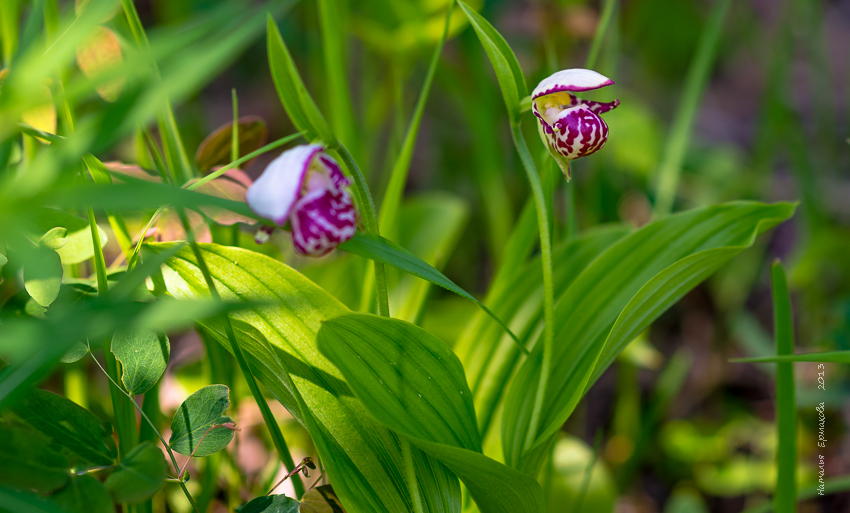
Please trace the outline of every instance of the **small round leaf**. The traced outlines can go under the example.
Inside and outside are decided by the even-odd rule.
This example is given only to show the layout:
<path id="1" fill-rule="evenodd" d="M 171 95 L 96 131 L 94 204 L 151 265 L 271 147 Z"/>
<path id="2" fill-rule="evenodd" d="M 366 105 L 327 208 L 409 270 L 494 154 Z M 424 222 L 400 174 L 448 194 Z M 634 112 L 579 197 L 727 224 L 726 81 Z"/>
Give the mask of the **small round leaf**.
<path id="1" fill-rule="evenodd" d="M 220 427 L 225 424 L 232 424 L 233 420 L 224 414 L 230 404 L 228 387 L 218 384 L 204 387 L 195 392 L 185 400 L 175 414 L 171 423 L 172 434 L 169 441 L 169 446 L 175 451 L 184 455 L 194 454 L 199 457 L 210 455 L 226 447 L 234 437 L 234 432 L 226 427 Z"/>

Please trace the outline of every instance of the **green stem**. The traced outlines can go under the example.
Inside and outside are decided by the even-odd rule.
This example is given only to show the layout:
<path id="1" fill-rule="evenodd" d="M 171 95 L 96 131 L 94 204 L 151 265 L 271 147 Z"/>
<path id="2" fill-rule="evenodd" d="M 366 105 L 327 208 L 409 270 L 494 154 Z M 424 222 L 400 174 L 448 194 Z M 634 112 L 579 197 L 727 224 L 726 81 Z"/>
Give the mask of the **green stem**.
<path id="1" fill-rule="evenodd" d="M 778 441 L 777 446 L 777 474 L 776 491 L 774 499 L 776 513 L 795 513 L 797 508 L 797 449 L 796 445 L 797 431 L 797 418 L 793 362 L 777 363 L 776 386 L 776 417 Z M 782 264 L 778 260 L 771 266 L 771 279 L 773 292 L 774 314 L 774 329 L 776 340 L 776 356 L 794 355 L 794 338 L 792 313 L 786 275 Z"/>
<path id="2" fill-rule="evenodd" d="M 379 230 L 373 198 L 363 175 L 350 153 L 343 144 L 339 144 L 338 153 L 351 172 L 354 179 L 355 190 L 358 195 L 362 219 L 367 232 L 379 235 Z M 388 290 L 387 286 L 385 264 L 375 261 L 374 266 L 378 310 L 378 314 L 389 318 Z"/>
<path id="3" fill-rule="evenodd" d="M 448 32 L 454 4 L 453 1 L 447 10 L 445 23 L 442 35 L 433 53 L 425 79 L 399 155 L 394 166 L 381 207 L 379 221 L 388 237 L 392 238 L 397 224 L 398 212 L 408 175 L 416 140 L 431 86 Z"/>
<path id="4" fill-rule="evenodd" d="M 118 437 L 119 454 L 123 457 L 136 445 L 138 436 L 135 416 L 119 392 L 110 387 L 110 394 Z M 88 208 L 87 213 L 90 226 L 94 255 L 94 260 L 98 291 L 99 296 L 108 293 L 108 286 L 105 262 L 95 216 L 92 208 Z M 103 346 L 107 372 L 110 379 L 117 381 L 119 374 L 117 361 L 111 351 L 111 338 L 107 337 Z"/>
<path id="5" fill-rule="evenodd" d="M 108 371 L 102 367 L 95 357 L 91 355 L 94 362 L 106 376 L 111 384 L 110 391 L 116 390 L 117 392 L 126 396 L 142 417 L 148 424 L 164 446 L 171 460 L 176 473 L 179 473 L 179 466 L 173 453 L 170 447 L 154 424 L 143 409 L 135 402 L 130 394 L 123 390 L 114 379 L 110 376 Z M 186 487 L 184 481 L 178 481 L 185 495 L 193 507 L 196 513 L 200 512 L 193 498 Z"/>
<path id="6" fill-rule="evenodd" d="M 544 293 L 544 314 L 543 357 L 538 386 L 534 399 L 534 405 L 524 447 L 529 448 L 534 442 L 540 420 L 544 398 L 550 372 L 554 340 L 554 292 L 552 268 L 552 253 L 550 233 L 546 203 L 539 175 L 518 123 L 511 123 L 511 130 L 515 145 L 527 174 L 536 208 L 540 239 L 542 272 Z"/>
<path id="7" fill-rule="evenodd" d="M 233 114 L 231 141 L 231 162 L 238 160 L 240 151 L 239 144 L 239 133 L 238 110 L 238 100 L 236 90 L 234 87 L 232 90 L 232 116 Z"/>
<path id="8" fill-rule="evenodd" d="M 265 399 L 260 390 L 243 353 L 233 330 L 228 313 L 221 316 L 228 341 L 239 366 L 257 404 L 260 409 L 278 454 L 288 471 L 293 471 L 295 465 L 279 427 Z M 202 273 L 212 296 L 215 301 L 222 301 L 217 288 L 194 236 L 192 229 L 185 212 L 182 208 L 177 208 L 178 212 L 191 247 L 197 261 L 199 269 Z M 293 484 L 298 499 L 304 494 L 304 486 L 299 476 L 293 476 Z"/>
<path id="9" fill-rule="evenodd" d="M 589 53 L 586 60 L 585 68 L 592 69 L 595 65 L 606 33 L 612 19 L 616 4 L 616 0 L 606 0 L 603 9 L 599 23 L 596 29 Z"/>
<path id="10" fill-rule="evenodd" d="M 182 187 L 188 190 L 194 190 L 203 185 L 221 176 L 230 169 L 236 168 L 243 163 L 250 161 L 258 156 L 287 144 L 304 135 L 307 132 L 298 132 L 272 142 L 244 156 L 239 158 L 220 168 L 191 183 L 187 183 Z"/>

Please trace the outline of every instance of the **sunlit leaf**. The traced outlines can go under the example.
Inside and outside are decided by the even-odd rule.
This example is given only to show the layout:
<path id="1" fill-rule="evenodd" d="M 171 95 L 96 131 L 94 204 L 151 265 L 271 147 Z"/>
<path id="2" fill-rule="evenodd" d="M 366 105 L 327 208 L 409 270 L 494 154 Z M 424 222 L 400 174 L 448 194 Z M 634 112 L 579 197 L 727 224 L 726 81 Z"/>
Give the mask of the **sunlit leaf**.
<path id="1" fill-rule="evenodd" d="M 55 134 L 57 130 L 57 116 L 55 107 L 53 103 L 52 96 L 48 87 L 43 86 L 39 90 L 39 105 L 28 110 L 23 113 L 22 118 L 23 122 L 31 126 L 36 129 L 49 134 Z M 46 144 L 50 144 L 47 140 L 38 139 Z"/>
<path id="2" fill-rule="evenodd" d="M 165 334 L 159 334 L 154 331 L 146 330 L 144 331 L 120 331 L 115 334 L 110 347 L 112 352 L 121 364 L 122 371 L 121 380 L 126 390 L 133 395 L 138 395 L 142 394 L 154 386 L 164 372 L 167 366 L 170 352 L 170 346 L 168 338 Z"/>
<path id="3" fill-rule="evenodd" d="M 323 321 L 349 312 L 340 302 L 290 267 L 266 256 L 248 250 L 203 243 L 200 249 L 224 300 L 263 300 L 275 304 L 231 314 L 231 322 L 253 373 L 296 418 L 307 426 L 329 477 L 349 513 L 390 513 L 411 512 L 406 489 L 400 449 L 395 436 L 375 420 L 352 395 L 339 370 L 319 353 L 315 345 L 315 337 Z M 198 269 L 194 255 L 189 248 L 183 248 L 163 268 L 163 275 L 170 294 L 181 299 L 208 298 L 208 289 Z M 430 472 L 418 472 L 419 486 L 427 502 L 439 503 L 446 512 L 460 512 L 460 489 L 447 484 L 451 474 L 441 465 L 413 447 L 413 454 Z M 199 323 L 229 350 L 229 345 L 222 323 L 216 320 L 203 320 Z M 172 249 L 171 244 L 152 244 L 147 247 L 153 253 Z M 296 392 L 303 402 L 306 412 L 294 396 Z"/>
<path id="4" fill-rule="evenodd" d="M 334 491 L 331 485 L 324 485 L 312 489 L 306 492 L 302 498 L 300 506 L 299 513 L 346 513 Z"/>
<path id="5" fill-rule="evenodd" d="M 318 347 L 342 372 L 354 392 L 374 417 L 444 464 L 465 483 L 481 512 L 541 512 L 544 506 L 542 491 L 535 480 L 481 454 L 481 446 L 472 399 L 460 361 L 445 343 L 415 325 L 402 321 L 366 314 L 350 314 L 326 321 L 318 335 Z"/>
<path id="6" fill-rule="evenodd" d="M 61 259 L 57 252 L 47 247 L 39 246 L 28 252 L 28 257 L 24 267 L 24 284 L 27 291 L 34 300 L 43 307 L 48 307 L 58 297 L 62 281 L 63 271 Z"/>
<path id="7" fill-rule="evenodd" d="M 257 497 L 237 509 L 237 513 L 299 513 L 300 502 L 284 495 L 271 495 L 265 496 Z"/>
<path id="8" fill-rule="evenodd" d="M 533 433 L 528 433 L 531 417 L 531 406 L 527 398 L 536 390 L 541 365 L 542 345 L 538 343 L 515 377 L 506 400 L 502 437 L 506 462 L 533 475 L 541 466 L 549 441 L 567 419 L 586 390 L 636 336 L 676 301 L 736 255 L 751 245 L 757 235 L 790 217 L 794 211 L 794 205 L 783 203 L 771 205 L 749 202 L 737 202 L 695 210 L 660 219 L 615 243 L 586 268 L 572 284 L 556 307 L 555 347 L 541 421 Z"/>
<path id="9" fill-rule="evenodd" d="M 222 425 L 227 424 L 233 424 L 233 420 L 224 414 L 230 405 L 229 390 L 225 385 L 209 385 L 198 390 L 188 397 L 180 406 L 174 416 L 171 424 L 172 434 L 169 440 L 169 446 L 175 451 L 181 454 L 188 455 L 193 454 L 197 457 L 207 456 L 221 450 L 227 446 L 233 438 L 234 431 Z"/>
<path id="10" fill-rule="evenodd" d="M 51 208 L 42 208 L 37 211 L 33 219 L 35 225 L 42 233 L 41 239 L 47 247 L 59 246 L 54 248 L 61 258 L 62 264 L 67 265 L 80 263 L 93 257 L 94 253 L 91 230 L 88 220 L 60 210 Z M 99 239 L 102 247 L 109 241 L 106 232 L 98 226 Z M 60 236 L 63 240 L 55 240 L 60 233 L 57 228 L 65 229 L 65 234 Z M 51 241 L 47 242 L 48 237 Z"/>
<path id="11" fill-rule="evenodd" d="M 85 76 L 91 80 L 97 80 L 99 75 L 123 62 L 123 56 L 119 40 L 113 31 L 103 26 L 96 28 L 82 44 L 77 47 L 76 57 L 78 66 Z M 123 88 L 124 78 L 118 78 L 96 86 L 97 93 L 106 101 L 113 102 L 117 100 Z"/>

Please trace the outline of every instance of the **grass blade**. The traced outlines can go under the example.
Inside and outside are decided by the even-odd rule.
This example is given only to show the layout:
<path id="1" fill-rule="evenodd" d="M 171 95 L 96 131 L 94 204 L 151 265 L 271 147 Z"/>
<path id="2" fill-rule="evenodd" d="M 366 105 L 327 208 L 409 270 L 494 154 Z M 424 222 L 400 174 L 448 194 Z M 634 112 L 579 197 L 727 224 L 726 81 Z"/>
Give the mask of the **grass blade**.
<path id="1" fill-rule="evenodd" d="M 778 442 L 777 453 L 777 479 L 774 500 L 776 513 L 796 513 L 797 497 L 796 476 L 797 450 L 796 446 L 797 422 L 793 363 L 777 363 L 776 394 L 776 415 Z M 777 259 L 771 267 L 771 278 L 773 293 L 774 315 L 774 325 L 777 356 L 794 355 L 794 333 L 792 311 L 788 289 L 786 274 L 781 264 Z"/>
<path id="2" fill-rule="evenodd" d="M 677 108 L 677 112 L 664 151 L 660 168 L 658 172 L 658 180 L 655 209 L 657 215 L 666 215 L 672 210 L 684 156 L 688 146 L 691 132 L 701 98 L 707 84 L 717 48 L 724 19 L 731 0 L 718 0 L 714 5 L 706 26 L 703 32 L 686 78 L 684 89 Z"/>

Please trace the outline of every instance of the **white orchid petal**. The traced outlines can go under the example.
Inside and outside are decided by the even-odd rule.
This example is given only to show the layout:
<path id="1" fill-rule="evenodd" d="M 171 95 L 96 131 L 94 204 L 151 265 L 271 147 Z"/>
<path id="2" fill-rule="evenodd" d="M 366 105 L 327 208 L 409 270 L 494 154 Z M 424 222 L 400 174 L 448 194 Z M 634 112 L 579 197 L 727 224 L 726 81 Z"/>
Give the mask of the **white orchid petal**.
<path id="1" fill-rule="evenodd" d="M 539 83 L 532 93 L 533 100 L 546 95 L 561 91 L 577 92 L 588 91 L 615 84 L 614 82 L 606 77 L 595 71 L 587 69 L 576 68 L 558 71 L 545 79 Z"/>
<path id="2" fill-rule="evenodd" d="M 315 155 L 323 150 L 323 146 L 319 144 L 297 146 L 284 152 L 267 166 L 262 175 L 251 185 L 246 194 L 246 201 L 251 209 L 260 216 L 273 221 L 279 226 L 285 225 L 295 203 L 300 195 L 303 181 L 307 171 Z"/>

